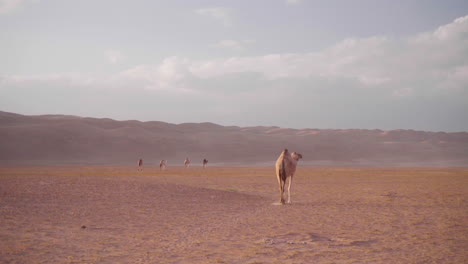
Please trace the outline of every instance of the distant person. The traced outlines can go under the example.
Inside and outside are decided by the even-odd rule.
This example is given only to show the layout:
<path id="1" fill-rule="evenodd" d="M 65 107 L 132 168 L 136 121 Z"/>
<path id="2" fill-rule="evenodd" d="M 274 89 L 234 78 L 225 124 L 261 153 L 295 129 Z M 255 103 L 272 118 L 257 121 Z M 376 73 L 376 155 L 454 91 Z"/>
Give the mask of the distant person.
<path id="1" fill-rule="evenodd" d="M 203 159 L 203 168 L 205 168 L 208 162 L 208 160 L 207 159 Z"/>

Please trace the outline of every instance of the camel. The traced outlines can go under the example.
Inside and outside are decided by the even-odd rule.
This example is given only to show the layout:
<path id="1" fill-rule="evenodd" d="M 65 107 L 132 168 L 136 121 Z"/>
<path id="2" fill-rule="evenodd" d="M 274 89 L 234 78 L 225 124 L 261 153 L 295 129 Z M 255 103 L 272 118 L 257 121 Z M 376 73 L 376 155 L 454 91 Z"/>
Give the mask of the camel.
<path id="1" fill-rule="evenodd" d="M 294 174 L 295 174 L 298 161 L 302 158 L 301 154 L 295 152 L 289 153 L 286 148 L 280 155 L 276 162 L 276 172 L 279 185 L 280 195 L 280 203 L 283 204 L 285 203 L 284 194 L 284 190 L 287 179 L 289 178 L 288 191 L 288 203 L 291 203 L 291 186 Z"/>
<path id="2" fill-rule="evenodd" d="M 160 170 L 165 170 L 167 161 L 163 159 L 163 160 L 160 161 Z"/>
<path id="3" fill-rule="evenodd" d="M 140 158 L 137 162 L 137 170 L 143 170 L 143 159 Z"/>
<path id="4" fill-rule="evenodd" d="M 190 164 L 190 159 L 187 157 L 184 162 L 185 167 L 188 168 Z"/>
<path id="5" fill-rule="evenodd" d="M 205 168 L 208 162 L 207 158 L 206 160 L 205 158 L 203 161 L 203 168 Z"/>

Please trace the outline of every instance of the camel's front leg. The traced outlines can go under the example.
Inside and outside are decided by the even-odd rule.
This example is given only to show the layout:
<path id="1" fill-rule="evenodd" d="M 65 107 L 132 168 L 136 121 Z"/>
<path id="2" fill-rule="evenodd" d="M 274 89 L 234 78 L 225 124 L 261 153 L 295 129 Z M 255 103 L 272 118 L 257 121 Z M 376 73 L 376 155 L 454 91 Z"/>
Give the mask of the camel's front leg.
<path id="1" fill-rule="evenodd" d="M 288 203 L 291 203 L 291 188 L 293 177 L 291 177 L 293 176 L 289 177 L 288 192 Z"/>

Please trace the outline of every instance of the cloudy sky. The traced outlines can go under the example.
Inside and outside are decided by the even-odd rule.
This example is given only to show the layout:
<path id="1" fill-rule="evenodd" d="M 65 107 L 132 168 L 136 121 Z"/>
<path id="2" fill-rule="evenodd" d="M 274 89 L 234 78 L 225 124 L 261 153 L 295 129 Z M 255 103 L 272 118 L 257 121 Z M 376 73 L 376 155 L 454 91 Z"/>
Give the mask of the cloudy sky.
<path id="1" fill-rule="evenodd" d="M 191 122 L 212 122 L 224 125 L 253 126 L 260 125 L 296 128 L 323 128 L 410 129 L 434 131 L 468 131 L 468 0 L 355 0 L 210 0 L 132 1 L 98 0 L 0 0 L 0 110 L 25 114 L 67 114 L 118 119 L 156 120 L 174 123 Z"/>

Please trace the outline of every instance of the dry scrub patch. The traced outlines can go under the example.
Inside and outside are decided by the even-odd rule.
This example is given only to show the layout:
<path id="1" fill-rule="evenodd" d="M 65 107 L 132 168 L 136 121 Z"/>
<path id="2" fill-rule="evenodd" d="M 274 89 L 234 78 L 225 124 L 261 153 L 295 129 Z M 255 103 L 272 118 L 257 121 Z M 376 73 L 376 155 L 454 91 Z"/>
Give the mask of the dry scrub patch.
<path id="1" fill-rule="evenodd" d="M 292 205 L 272 206 L 280 197 L 273 168 L 231 168 L 221 167 L 197 168 L 169 167 L 164 172 L 155 167 L 145 167 L 142 172 L 133 167 L 103 166 L 12 167 L 0 166 L 0 263 L 467 263 L 468 231 L 468 169 L 389 168 L 369 169 L 345 168 L 299 168 L 292 187 Z"/>

